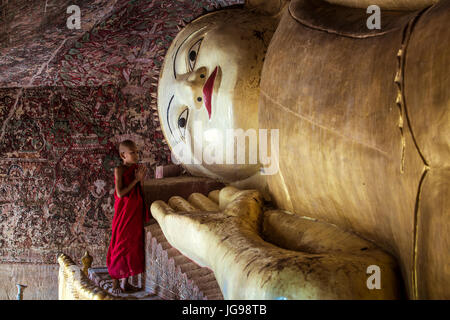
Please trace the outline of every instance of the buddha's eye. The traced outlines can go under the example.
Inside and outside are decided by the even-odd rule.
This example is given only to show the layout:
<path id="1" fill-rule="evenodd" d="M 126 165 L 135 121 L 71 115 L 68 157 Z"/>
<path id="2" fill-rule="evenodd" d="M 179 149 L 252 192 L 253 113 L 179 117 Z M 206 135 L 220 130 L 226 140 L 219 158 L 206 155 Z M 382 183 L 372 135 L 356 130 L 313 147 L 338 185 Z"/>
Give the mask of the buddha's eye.
<path id="1" fill-rule="evenodd" d="M 189 72 L 191 72 L 195 67 L 201 43 L 203 39 L 200 39 L 189 49 L 188 54 L 188 58 Z"/>
<path id="2" fill-rule="evenodd" d="M 188 117 L 189 113 L 189 109 L 187 108 L 183 111 L 182 111 L 179 117 L 177 122 L 179 130 L 180 130 L 180 134 L 183 140 L 184 140 Z"/>

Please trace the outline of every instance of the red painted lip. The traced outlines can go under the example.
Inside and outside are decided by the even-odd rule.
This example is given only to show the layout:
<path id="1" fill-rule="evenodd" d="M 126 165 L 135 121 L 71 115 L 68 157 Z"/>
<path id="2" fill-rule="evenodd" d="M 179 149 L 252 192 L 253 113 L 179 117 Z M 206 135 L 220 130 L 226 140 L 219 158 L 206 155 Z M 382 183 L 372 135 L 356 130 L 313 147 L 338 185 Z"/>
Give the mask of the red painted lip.
<path id="1" fill-rule="evenodd" d="M 203 90 L 203 97 L 205 105 L 206 108 L 209 116 L 209 120 L 211 117 L 211 107 L 212 93 L 214 85 L 214 83 L 217 73 L 217 65 L 216 67 L 209 77 L 204 85 Z"/>

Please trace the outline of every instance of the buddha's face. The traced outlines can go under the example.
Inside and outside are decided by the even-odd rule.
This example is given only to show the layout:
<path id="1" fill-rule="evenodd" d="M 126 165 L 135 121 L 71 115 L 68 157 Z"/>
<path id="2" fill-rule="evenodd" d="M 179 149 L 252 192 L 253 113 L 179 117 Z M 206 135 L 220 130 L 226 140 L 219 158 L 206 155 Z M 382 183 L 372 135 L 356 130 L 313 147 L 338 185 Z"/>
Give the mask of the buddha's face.
<path id="1" fill-rule="evenodd" d="M 158 108 L 162 129 L 172 151 L 183 149 L 183 158 L 188 154 L 197 164 L 190 164 L 180 159 L 191 172 L 206 175 L 220 177 L 230 180 L 240 179 L 254 174 L 258 170 L 259 164 L 251 164 L 247 156 L 245 164 L 226 164 L 225 139 L 227 129 L 258 130 L 258 103 L 260 75 L 267 46 L 273 33 L 272 28 L 255 15 L 241 9 L 230 9 L 208 14 L 192 22 L 179 32 L 167 52 L 160 76 L 158 92 Z M 214 150 L 215 159 L 212 163 L 202 158 L 203 154 L 201 150 Z M 249 144 L 247 141 L 247 154 Z"/>

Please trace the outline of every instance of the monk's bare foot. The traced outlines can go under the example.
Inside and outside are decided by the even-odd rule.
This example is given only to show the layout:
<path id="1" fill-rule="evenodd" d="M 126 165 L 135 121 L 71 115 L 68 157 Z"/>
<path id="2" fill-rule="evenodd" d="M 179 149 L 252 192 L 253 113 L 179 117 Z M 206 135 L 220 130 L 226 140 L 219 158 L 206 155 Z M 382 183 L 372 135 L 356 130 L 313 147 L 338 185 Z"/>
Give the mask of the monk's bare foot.
<path id="1" fill-rule="evenodd" d="M 117 279 L 113 279 L 113 283 L 111 291 L 112 294 L 117 295 L 118 295 L 124 292 L 122 288 L 121 288 L 119 284 L 119 280 Z"/>
<path id="2" fill-rule="evenodd" d="M 128 279 L 126 277 L 125 279 L 121 279 L 121 288 L 123 292 L 130 293 L 140 291 L 141 289 L 132 285 L 128 283 Z"/>
<path id="3" fill-rule="evenodd" d="M 141 290 L 141 288 L 136 287 L 128 283 L 126 283 L 124 287 L 121 288 L 125 291 L 123 292 L 136 292 Z"/>

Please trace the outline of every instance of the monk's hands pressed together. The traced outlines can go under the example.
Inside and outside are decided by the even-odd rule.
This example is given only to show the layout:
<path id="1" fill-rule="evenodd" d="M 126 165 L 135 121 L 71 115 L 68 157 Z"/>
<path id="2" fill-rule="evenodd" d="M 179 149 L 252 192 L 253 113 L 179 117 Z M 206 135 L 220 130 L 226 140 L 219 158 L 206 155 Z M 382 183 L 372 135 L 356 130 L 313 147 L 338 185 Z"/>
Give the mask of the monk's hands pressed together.
<path id="1" fill-rule="evenodd" d="M 141 182 L 142 183 L 145 177 L 147 172 L 147 168 L 145 166 L 141 165 L 136 169 L 135 170 L 135 174 L 136 180 Z"/>

